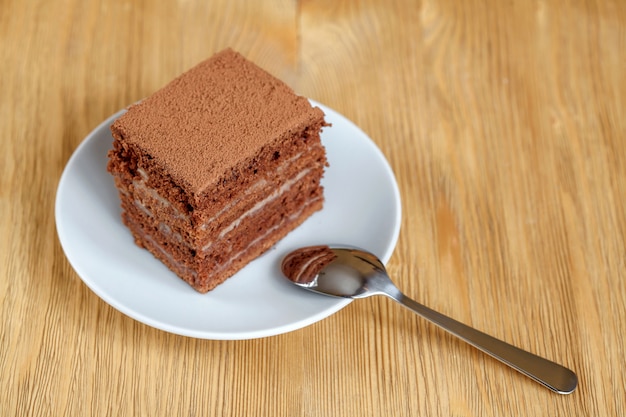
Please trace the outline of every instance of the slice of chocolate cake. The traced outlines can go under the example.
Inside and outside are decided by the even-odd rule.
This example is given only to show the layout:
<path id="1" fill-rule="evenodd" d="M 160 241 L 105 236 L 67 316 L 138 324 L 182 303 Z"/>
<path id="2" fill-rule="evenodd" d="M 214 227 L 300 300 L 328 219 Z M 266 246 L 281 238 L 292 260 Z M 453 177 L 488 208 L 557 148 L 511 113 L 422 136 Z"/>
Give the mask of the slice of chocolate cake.
<path id="1" fill-rule="evenodd" d="M 138 104 L 131 106 L 111 127 L 114 140 L 107 169 L 114 175 L 123 210 L 122 217 L 138 245 L 145 248 L 198 291 L 204 293 L 214 288 L 273 245 L 323 206 L 323 191 L 320 183 L 326 163 L 325 151 L 320 140 L 320 131 L 325 124 L 323 111 L 310 105 L 306 98 L 297 95 L 286 85 L 229 48 L 199 64 Z"/>

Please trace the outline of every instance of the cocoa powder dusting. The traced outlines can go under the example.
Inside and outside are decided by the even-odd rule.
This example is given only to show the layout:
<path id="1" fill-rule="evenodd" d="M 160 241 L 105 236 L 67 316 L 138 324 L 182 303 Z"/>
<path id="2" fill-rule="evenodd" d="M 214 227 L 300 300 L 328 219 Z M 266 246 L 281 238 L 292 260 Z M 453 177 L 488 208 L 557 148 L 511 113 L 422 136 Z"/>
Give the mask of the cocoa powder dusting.
<path id="1" fill-rule="evenodd" d="M 114 136 L 138 147 L 155 160 L 186 192 L 197 195 L 226 175 L 228 169 L 255 155 L 265 146 L 272 144 L 276 145 L 307 125 L 324 119 L 320 108 L 313 108 L 305 97 L 297 96 L 287 85 L 232 50 L 228 49 L 217 54 L 186 72 L 141 102 L 133 106 L 111 126 Z"/>

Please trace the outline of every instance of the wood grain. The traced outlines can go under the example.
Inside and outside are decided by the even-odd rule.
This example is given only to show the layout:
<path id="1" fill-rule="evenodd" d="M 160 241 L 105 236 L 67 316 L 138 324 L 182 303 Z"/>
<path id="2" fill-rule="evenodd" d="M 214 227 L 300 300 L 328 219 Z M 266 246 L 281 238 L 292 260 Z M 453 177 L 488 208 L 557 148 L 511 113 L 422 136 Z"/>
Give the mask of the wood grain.
<path id="1" fill-rule="evenodd" d="M 455 1 L 408 0 L 196 1 L 158 2 L 51 0 L 5 0 L 0 8 L 0 122 L 2 150 L 0 158 L 0 403 L 1 415 L 321 415 L 399 416 L 626 415 L 625 369 L 626 298 L 626 3 L 617 0 Z M 400 288 L 425 304 L 500 338 L 571 367 L 579 374 L 580 388 L 570 396 L 557 396 L 384 299 L 362 300 L 319 323 L 293 333 L 250 341 L 207 341 L 174 336 L 133 321 L 105 304 L 82 283 L 63 255 L 54 226 L 54 197 L 64 164 L 84 137 L 110 114 L 147 95 L 190 66 L 230 45 L 304 94 L 343 113 L 369 134 L 389 159 L 401 188 L 404 224 L 389 269 Z"/>

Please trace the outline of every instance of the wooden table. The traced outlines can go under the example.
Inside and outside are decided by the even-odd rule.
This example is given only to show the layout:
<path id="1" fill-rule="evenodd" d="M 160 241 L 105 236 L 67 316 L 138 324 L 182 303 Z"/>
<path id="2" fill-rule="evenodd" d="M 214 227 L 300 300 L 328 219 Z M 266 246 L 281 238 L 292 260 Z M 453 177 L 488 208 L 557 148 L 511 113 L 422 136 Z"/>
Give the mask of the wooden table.
<path id="1" fill-rule="evenodd" d="M 127 0 L 92 2 L 74 0 L 6 1 L 0 8 L 0 138 L 0 406 L 2 415 L 55 415 L 340 416 L 625 415 L 626 240 L 626 3 L 620 0 L 445 1 L 194 1 L 135 2 Z M 335 109 L 359 125 L 378 144 L 393 168 L 402 193 L 403 229 L 388 268 L 399 286 L 423 303 L 497 337 L 572 368 L 579 374 L 579 389 L 566 397 L 549 391 L 383 298 L 358 301 L 323 321 L 292 333 L 248 341 L 197 340 L 157 330 L 126 317 L 93 294 L 71 268 L 58 242 L 54 219 L 55 192 L 65 163 L 86 135 L 110 114 L 151 93 L 183 71 L 229 45 L 306 95 Z"/>

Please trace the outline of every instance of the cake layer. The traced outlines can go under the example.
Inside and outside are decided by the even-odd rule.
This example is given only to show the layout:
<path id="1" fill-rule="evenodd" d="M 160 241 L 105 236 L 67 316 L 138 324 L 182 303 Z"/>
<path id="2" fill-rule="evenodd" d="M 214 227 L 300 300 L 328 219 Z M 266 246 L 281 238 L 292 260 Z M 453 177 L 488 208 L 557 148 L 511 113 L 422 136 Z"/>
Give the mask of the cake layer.
<path id="1" fill-rule="evenodd" d="M 233 219 L 233 214 L 237 216 L 228 224 L 221 222 L 224 226 L 220 228 L 218 233 L 212 234 L 201 240 L 194 239 L 193 230 L 187 234 L 182 234 L 172 228 L 166 221 L 168 219 L 157 220 L 128 194 L 121 195 L 122 209 L 146 230 L 153 234 L 159 233 L 163 235 L 160 240 L 165 241 L 170 245 L 188 253 L 200 253 L 209 251 L 216 241 L 227 239 L 248 226 L 260 214 L 264 211 L 274 211 L 278 213 L 291 205 L 299 203 L 303 204 L 305 199 L 312 199 L 322 195 L 322 189 L 319 185 L 319 175 L 313 171 L 302 171 L 289 181 L 274 190 L 248 210 L 244 211 L 238 210 L 228 213 L 228 218 Z M 285 198 L 291 200 L 285 202 Z"/>
<path id="2" fill-rule="evenodd" d="M 314 211 L 321 209 L 323 198 L 315 179 L 305 176 L 299 178 L 287 189 L 281 190 L 280 194 L 269 202 L 264 210 L 244 214 L 232 229 L 227 230 L 204 248 L 191 248 L 164 227 L 152 227 L 149 216 L 128 201 L 124 201 L 125 213 L 124 221 L 131 230 L 138 244 L 147 248 L 177 274 L 186 276 L 185 280 L 191 283 L 196 289 L 213 287 L 213 282 L 225 273 L 233 274 L 231 264 L 240 265 L 239 261 L 232 261 L 252 253 L 260 254 L 274 244 L 288 232 L 298 225 Z"/>
<path id="3" fill-rule="evenodd" d="M 123 206 L 126 211 L 131 205 L 146 215 L 144 223 L 155 228 L 165 228 L 177 237 L 177 240 L 183 240 L 191 248 L 205 247 L 215 233 L 224 234 L 237 225 L 242 214 L 255 212 L 264 208 L 264 204 L 278 197 L 280 190 L 286 189 L 294 182 L 310 173 L 310 181 L 318 183 L 323 173 L 323 167 L 318 160 L 324 158 L 323 148 L 317 147 L 306 156 L 298 154 L 288 160 L 284 160 L 282 165 L 275 169 L 271 178 L 267 175 L 250 184 L 248 188 L 240 190 L 238 194 L 230 199 L 215 214 L 207 215 L 196 209 L 193 216 L 181 212 L 178 208 L 159 193 L 147 186 L 147 177 L 142 176 L 127 184 L 116 177 L 117 188 L 123 193 Z"/>
<path id="4" fill-rule="evenodd" d="M 213 270 L 207 270 L 205 275 L 204 270 L 201 276 L 203 280 L 199 291 L 209 291 L 234 274 L 251 261 L 262 254 L 291 231 L 300 225 L 311 215 L 322 208 L 323 201 L 321 199 L 308 202 L 305 206 L 301 207 L 299 211 L 289 216 L 286 221 L 275 226 L 264 234 L 259 236 L 244 250 L 236 254 L 232 254 L 229 260 Z"/>
<path id="5" fill-rule="evenodd" d="M 212 269 L 208 267 L 202 267 L 200 272 L 187 266 L 185 259 L 178 259 L 169 250 L 168 246 L 162 246 L 149 235 L 145 234 L 142 229 L 138 228 L 123 215 L 124 223 L 129 227 L 137 245 L 149 250 L 152 254 L 176 274 L 201 293 L 205 293 L 211 290 L 233 275 L 250 262 L 265 252 L 273 245 L 302 223 L 312 214 L 322 208 L 322 200 L 311 202 L 301 208 L 299 212 L 292 214 L 287 221 L 276 226 L 257 238 L 244 250 L 235 254 L 226 262 Z"/>

